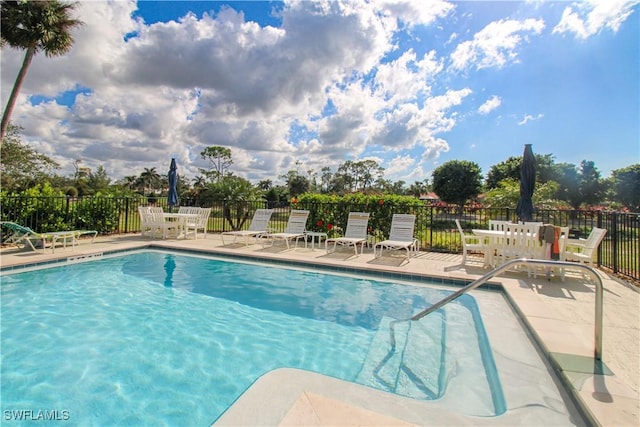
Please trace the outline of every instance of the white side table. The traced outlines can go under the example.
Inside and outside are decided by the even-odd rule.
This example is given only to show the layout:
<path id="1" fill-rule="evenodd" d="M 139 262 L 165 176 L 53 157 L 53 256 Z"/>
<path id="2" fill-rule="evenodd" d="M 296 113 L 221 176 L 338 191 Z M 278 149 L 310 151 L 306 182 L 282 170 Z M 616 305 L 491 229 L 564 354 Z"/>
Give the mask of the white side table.
<path id="1" fill-rule="evenodd" d="M 307 236 L 311 237 L 311 250 L 314 250 L 315 246 L 315 244 L 316 240 L 319 248 L 320 244 L 324 238 L 325 246 L 325 250 L 326 248 L 326 241 L 328 237 L 327 233 L 323 232 L 319 232 L 305 231 L 305 236 Z M 305 238 L 305 248 L 307 248 L 307 241 Z"/>
<path id="2" fill-rule="evenodd" d="M 367 234 L 366 239 L 366 244 L 367 248 L 370 248 L 375 246 L 377 240 L 375 236 L 370 234 Z"/>

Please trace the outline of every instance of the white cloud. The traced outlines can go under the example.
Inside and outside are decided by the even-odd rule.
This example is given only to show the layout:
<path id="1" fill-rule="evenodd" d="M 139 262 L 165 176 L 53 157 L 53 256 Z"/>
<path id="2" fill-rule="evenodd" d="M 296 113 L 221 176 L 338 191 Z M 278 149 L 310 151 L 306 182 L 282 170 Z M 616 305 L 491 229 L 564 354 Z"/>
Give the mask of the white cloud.
<path id="1" fill-rule="evenodd" d="M 553 29 L 553 33 L 561 34 L 566 33 L 573 33 L 578 39 L 585 39 L 598 33 L 606 29 L 617 32 L 621 24 L 633 13 L 633 9 L 636 5 L 640 4 L 640 0 L 588 0 L 566 7 L 563 12 L 561 20 Z"/>
<path id="2" fill-rule="evenodd" d="M 438 60 L 434 51 L 424 55 L 422 59 L 417 60 L 414 50 L 408 50 L 401 55 L 398 59 L 389 63 L 378 65 L 376 73 L 374 87 L 375 92 L 386 100 L 391 106 L 397 102 L 405 102 L 408 100 L 414 100 L 421 94 L 427 94 L 431 91 L 428 82 L 433 80 L 443 67 L 442 61 Z"/>
<path id="3" fill-rule="evenodd" d="M 455 14 L 460 4 L 441 1 L 389 0 L 366 1 L 320 0 L 286 2 L 281 12 L 281 24 L 278 28 L 247 21 L 243 14 L 230 8 L 201 16 L 190 14 L 170 22 L 149 24 L 131 17 L 137 8 L 136 1 L 80 1 L 77 14 L 86 24 L 75 33 L 76 42 L 70 53 L 57 59 L 36 55 L 25 80 L 12 121 L 24 127 L 24 139 L 37 150 L 54 158 L 70 173 L 73 159 L 82 159 L 83 165 L 94 168 L 102 164 L 113 178 L 136 174 L 152 166 L 164 174 L 171 156 L 176 155 L 181 176 L 193 177 L 207 164 L 198 154 L 207 146 L 218 145 L 232 148 L 235 174 L 254 180 L 268 178 L 273 180 L 295 167 L 296 159 L 315 171 L 375 152 L 384 162 L 389 179 L 423 180 L 419 175 L 451 148 L 444 133 L 453 131 L 471 107 L 470 94 L 484 89 L 467 80 L 443 72 L 447 60 L 455 71 L 498 68 L 516 60 L 519 49 L 529 36 L 541 33 L 545 22 L 535 19 L 501 20 L 490 23 L 474 36 L 455 24 L 461 22 Z M 2 48 L 0 97 L 6 100 L 22 60 L 22 51 Z M 83 88 L 70 108 L 49 100 L 32 106 L 30 96 L 56 97 Z M 502 98 L 493 95 L 477 111 L 486 115 L 500 105 Z M 441 35 L 441 44 L 427 38 L 432 32 Z M 301 139 L 292 137 L 291 127 L 300 128 Z M 521 124 L 541 117 L 525 116 Z M 446 53 L 461 41 L 449 58 Z"/>
<path id="4" fill-rule="evenodd" d="M 405 176 L 410 175 L 411 171 L 415 168 L 416 160 L 412 156 L 408 155 L 403 155 L 401 156 L 397 156 L 390 160 L 386 168 L 386 172 L 394 176 Z"/>
<path id="5" fill-rule="evenodd" d="M 453 107 L 461 105 L 464 99 L 472 93 L 472 90 L 468 88 L 457 90 L 449 90 L 443 95 L 433 96 L 426 100 L 424 108 L 421 115 L 416 119 L 420 120 L 415 125 L 422 126 L 426 126 L 435 133 L 446 132 L 451 130 L 455 124 L 455 114 L 451 115 L 447 115 L 447 111 Z"/>
<path id="6" fill-rule="evenodd" d="M 411 28 L 417 25 L 428 25 L 432 24 L 439 18 L 445 17 L 455 8 L 454 4 L 445 1 L 437 0 L 424 0 L 420 1 L 410 0 L 376 0 L 376 7 L 381 10 L 380 14 L 388 20 L 394 21 L 394 28 L 398 25 L 403 24 Z"/>
<path id="7" fill-rule="evenodd" d="M 131 14 L 136 8 L 135 2 L 84 2 L 79 4 L 79 18 L 86 23 L 76 35 L 76 44 L 68 56 L 52 59 L 36 55 L 21 93 L 55 96 L 78 85 L 92 90 L 87 96 L 79 96 L 71 110 L 61 107 L 56 115 L 50 115 L 48 126 L 32 130 L 37 113 L 43 118 L 44 105 L 33 107 L 25 99 L 13 120 L 23 125 L 34 144 L 46 128 L 54 150 L 45 152 L 68 163 L 79 157 L 89 166 L 105 165 L 110 174 L 121 176 L 141 167 L 133 162 L 150 162 L 160 170 L 168 153 L 179 153 L 180 173 L 197 174 L 197 168 L 206 166 L 198 154 L 208 145 L 222 145 L 232 148 L 235 172 L 251 179 L 266 171 L 255 168 L 268 163 L 272 177 L 284 173 L 294 160 L 296 147 L 286 137 L 292 122 L 318 116 L 327 102 L 331 87 L 370 72 L 393 47 L 388 33 L 371 4 L 328 1 L 289 3 L 283 12 L 283 27 L 276 28 L 245 21 L 243 14 L 227 8 L 215 16 L 205 14 L 200 20 L 191 14 L 179 20 L 148 25 L 132 19 Z M 2 97 L 7 97 L 21 60 L 22 52 L 3 49 L 2 72 Z M 349 138 L 323 148 L 326 158 L 343 158 L 351 151 L 350 144 L 360 139 L 351 134 Z M 342 135 L 345 131 L 337 128 L 350 120 L 348 116 L 326 122 L 330 127 L 321 130 L 327 135 Z M 372 122 L 372 110 L 357 120 Z M 371 93 L 361 92 L 360 100 L 371 98 Z M 318 152 L 318 145 L 302 145 Z"/>
<path id="8" fill-rule="evenodd" d="M 535 116 L 527 114 L 526 114 L 520 122 L 518 122 L 518 125 L 521 126 L 527 124 L 528 122 L 538 120 L 544 117 L 544 114 L 541 113 Z"/>
<path id="9" fill-rule="evenodd" d="M 478 109 L 478 113 L 485 115 L 489 113 L 497 108 L 501 105 L 502 99 L 495 95 L 485 101 Z"/>
<path id="10" fill-rule="evenodd" d="M 501 68 L 509 62 L 517 61 L 517 48 L 523 40 L 521 33 L 540 34 L 545 26 L 544 21 L 540 19 L 527 19 L 522 21 L 512 20 L 501 20 L 492 22 L 473 36 L 473 40 L 465 41 L 459 44 L 451 55 L 451 65 L 454 69 L 463 70 L 473 66 L 477 69 L 481 69 L 494 67 Z"/>

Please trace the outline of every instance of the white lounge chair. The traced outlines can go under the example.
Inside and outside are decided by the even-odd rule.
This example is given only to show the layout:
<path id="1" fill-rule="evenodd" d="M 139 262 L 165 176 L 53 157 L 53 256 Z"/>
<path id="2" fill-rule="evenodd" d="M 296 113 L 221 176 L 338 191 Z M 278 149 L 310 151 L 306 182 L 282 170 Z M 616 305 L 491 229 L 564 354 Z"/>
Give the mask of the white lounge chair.
<path id="1" fill-rule="evenodd" d="M 292 210 L 289 217 L 288 222 L 284 231 L 279 233 L 264 233 L 261 237 L 265 243 L 270 242 L 272 247 L 274 245 L 276 240 L 282 240 L 286 243 L 287 249 L 290 249 L 290 242 L 295 239 L 296 245 L 299 239 L 305 237 L 306 223 L 310 212 L 307 210 Z M 266 244 L 262 245 L 266 247 Z"/>
<path id="2" fill-rule="evenodd" d="M 361 245 L 361 254 L 367 241 L 367 231 L 368 221 L 370 214 L 361 212 L 350 212 L 348 218 L 347 225 L 344 237 L 330 238 L 326 240 L 327 253 L 335 252 L 337 245 L 346 246 L 353 246 L 355 255 L 358 256 L 357 246 Z M 328 247 L 330 243 L 333 243 L 333 248 Z"/>
<path id="3" fill-rule="evenodd" d="M 257 209 L 255 212 L 249 227 L 247 230 L 240 230 L 224 232 L 221 233 L 223 244 L 225 244 L 224 237 L 227 236 L 233 236 L 234 238 L 232 243 L 235 243 L 237 237 L 244 237 L 246 245 L 249 245 L 249 238 L 253 237 L 254 239 L 269 231 L 268 225 L 274 209 Z"/>
<path id="4" fill-rule="evenodd" d="M 411 253 L 417 251 L 416 239 L 414 237 L 414 229 L 416 216 L 412 214 L 394 214 L 392 218 L 390 233 L 388 239 L 375 244 L 373 249 L 375 258 L 381 257 L 384 249 L 393 250 L 406 250 L 406 255 L 407 261 L 410 261 Z M 379 253 L 377 250 L 379 247 Z"/>
<path id="5" fill-rule="evenodd" d="M 463 250 L 462 253 L 463 257 L 462 264 L 465 265 L 467 261 L 467 255 L 470 253 L 479 253 L 483 254 L 483 259 L 484 261 L 484 256 L 487 249 L 482 240 L 478 236 L 470 235 L 465 234 L 463 229 L 458 219 L 455 220 L 460 236 Z"/>

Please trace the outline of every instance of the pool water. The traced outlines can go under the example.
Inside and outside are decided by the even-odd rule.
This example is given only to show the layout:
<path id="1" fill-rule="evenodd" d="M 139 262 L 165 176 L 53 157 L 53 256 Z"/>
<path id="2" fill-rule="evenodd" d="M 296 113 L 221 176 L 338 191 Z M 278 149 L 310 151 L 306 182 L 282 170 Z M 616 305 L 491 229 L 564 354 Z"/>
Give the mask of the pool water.
<path id="1" fill-rule="evenodd" d="M 396 353 L 389 350 L 389 322 L 394 319 L 405 319 L 453 291 L 450 290 L 305 270 L 150 251 L 146 251 L 1 277 L 2 410 L 56 411 L 68 415 L 70 424 L 93 425 L 211 425 L 258 377 L 276 368 L 291 367 L 309 370 L 417 399 L 437 399 L 448 393 L 460 393 L 463 413 L 481 416 L 497 415 L 502 409 L 500 385 L 477 307 L 470 296 L 465 296 L 419 322 L 399 323 L 396 332 L 398 344 Z"/>

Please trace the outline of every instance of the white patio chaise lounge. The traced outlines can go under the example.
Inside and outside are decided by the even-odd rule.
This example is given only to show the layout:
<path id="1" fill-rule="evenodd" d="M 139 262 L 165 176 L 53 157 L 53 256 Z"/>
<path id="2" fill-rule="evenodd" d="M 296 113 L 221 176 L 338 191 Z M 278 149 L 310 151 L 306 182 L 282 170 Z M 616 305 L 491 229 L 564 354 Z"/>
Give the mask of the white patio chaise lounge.
<path id="1" fill-rule="evenodd" d="M 296 246 L 299 239 L 305 237 L 306 223 L 310 212 L 307 210 L 291 210 L 287 224 L 283 232 L 275 233 L 266 233 L 260 236 L 263 241 L 263 247 L 269 242 L 271 247 L 275 244 L 276 240 L 282 240 L 286 243 L 287 249 L 290 249 L 290 242 L 295 239 Z"/>
<path id="2" fill-rule="evenodd" d="M 337 245 L 346 246 L 353 246 L 355 256 L 358 256 L 358 252 L 357 248 L 359 244 L 361 247 L 361 254 L 367 241 L 367 231 L 368 221 L 370 214 L 362 212 L 350 212 L 348 218 L 347 225 L 344 237 L 329 238 L 325 241 L 326 243 L 327 253 L 335 252 Z M 333 243 L 333 247 L 329 248 L 331 243 Z"/>
<path id="3" fill-rule="evenodd" d="M 388 239 L 375 244 L 373 248 L 375 258 L 381 257 L 384 249 L 391 250 L 406 250 L 406 255 L 407 261 L 409 261 L 412 253 L 417 252 L 417 244 L 414 235 L 415 222 L 416 216 L 412 214 L 394 214 L 392 218 L 390 233 Z"/>
<path id="4" fill-rule="evenodd" d="M 249 227 L 247 230 L 239 230 L 224 232 L 221 233 L 223 244 L 225 244 L 224 236 L 233 236 L 234 238 L 232 244 L 236 242 L 237 237 L 243 237 L 245 241 L 245 245 L 249 246 L 249 238 L 253 237 L 254 239 L 269 231 L 268 225 L 274 209 L 257 209 L 255 212 Z"/>
<path id="5" fill-rule="evenodd" d="M 65 248 L 69 245 L 73 249 L 79 242 L 80 236 L 87 235 L 93 236 L 91 242 L 94 241 L 98 233 L 96 230 L 72 230 L 40 233 L 36 232 L 30 228 L 10 221 L 1 221 L 0 225 L 8 230 L 9 236 L 2 242 L 6 244 L 10 243 L 18 245 L 21 244 L 25 247 L 33 251 L 40 249 L 46 250 L 48 241 L 51 245 L 52 253 L 55 252 L 56 245 L 59 243 Z"/>

